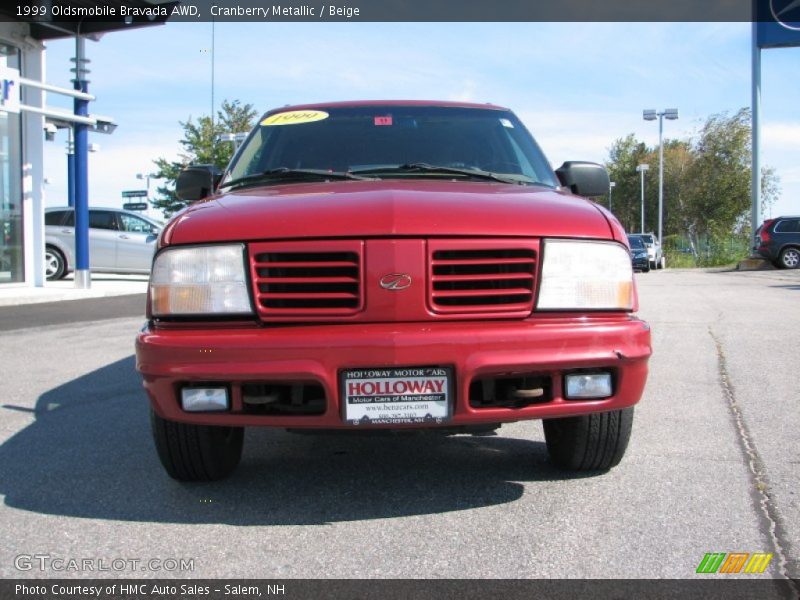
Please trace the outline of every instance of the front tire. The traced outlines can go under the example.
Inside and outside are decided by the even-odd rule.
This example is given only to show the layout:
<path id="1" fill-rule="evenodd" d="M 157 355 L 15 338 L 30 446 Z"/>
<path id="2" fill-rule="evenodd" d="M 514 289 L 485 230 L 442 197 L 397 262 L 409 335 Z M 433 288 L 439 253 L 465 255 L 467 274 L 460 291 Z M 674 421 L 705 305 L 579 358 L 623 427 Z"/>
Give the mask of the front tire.
<path id="1" fill-rule="evenodd" d="M 236 468 L 240 462 L 243 446 L 244 428 L 196 425 L 170 421 L 160 417 L 151 409 L 151 419 L 152 431 L 158 455 L 163 467 L 173 479 L 186 482 L 219 480 L 229 476 Z"/>
<path id="2" fill-rule="evenodd" d="M 781 267 L 788 269 L 794 269 L 800 267 L 800 249 L 792 247 L 784 249 L 780 254 L 779 261 Z"/>
<path id="3" fill-rule="evenodd" d="M 558 419 L 548 419 L 543 422 L 546 444 L 552 462 L 561 469 L 572 471 L 596 471 L 607 470 L 617 465 L 624 455 L 631 435 L 634 408 L 630 407 L 622 410 Z"/>
<path id="4" fill-rule="evenodd" d="M 45 253 L 45 271 L 46 279 L 52 281 L 60 279 L 66 275 L 66 261 L 62 253 L 54 247 L 48 246 L 47 245 Z"/>

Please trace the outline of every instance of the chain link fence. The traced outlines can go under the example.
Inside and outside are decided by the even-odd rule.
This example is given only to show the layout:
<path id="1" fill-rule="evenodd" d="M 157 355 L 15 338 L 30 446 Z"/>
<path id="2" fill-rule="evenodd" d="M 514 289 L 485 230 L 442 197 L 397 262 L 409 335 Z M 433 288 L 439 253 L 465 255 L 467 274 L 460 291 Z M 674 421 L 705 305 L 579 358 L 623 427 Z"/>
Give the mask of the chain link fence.
<path id="1" fill-rule="evenodd" d="M 665 236 L 663 247 L 666 258 L 666 267 L 671 268 L 684 268 L 721 266 L 737 263 L 751 254 L 752 242 L 748 233 L 723 236 L 701 235 L 694 250 L 688 237 L 680 235 Z"/>

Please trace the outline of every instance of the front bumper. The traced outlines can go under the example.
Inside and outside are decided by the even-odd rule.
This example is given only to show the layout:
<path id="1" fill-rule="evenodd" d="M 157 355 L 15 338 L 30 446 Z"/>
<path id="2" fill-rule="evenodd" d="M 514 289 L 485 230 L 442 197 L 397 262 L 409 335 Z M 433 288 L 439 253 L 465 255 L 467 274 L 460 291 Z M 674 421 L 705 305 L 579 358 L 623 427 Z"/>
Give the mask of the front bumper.
<path id="1" fill-rule="evenodd" d="M 642 256 L 632 257 L 632 267 L 635 269 L 639 269 L 641 270 L 650 268 L 650 261 L 647 255 Z"/>
<path id="2" fill-rule="evenodd" d="M 452 416 L 446 426 L 465 426 L 577 415 L 620 409 L 637 404 L 644 390 L 651 347 L 649 325 L 629 315 L 601 315 L 574 317 L 541 317 L 520 321 L 315 325 L 254 328 L 161 329 L 146 324 L 136 339 L 137 366 L 155 412 L 165 419 L 197 424 L 240 426 L 269 426 L 291 428 L 351 428 L 343 419 L 339 393 L 339 371 L 349 368 L 429 366 L 448 366 L 453 368 L 455 388 Z M 310 382 L 322 386 L 326 399 L 324 413 L 316 415 L 248 415 L 242 402 L 241 385 L 257 382 L 282 383 Z M 549 401 L 517 408 L 472 406 L 468 400 L 471 382 L 476 379 L 511 374 L 537 374 L 551 377 L 552 391 Z M 614 395 L 600 400 L 566 400 L 563 396 L 563 374 L 582 369 L 601 369 L 611 371 L 614 381 Z M 187 413 L 180 408 L 179 395 L 183 385 L 218 383 L 231 389 L 231 409 L 223 413 Z"/>

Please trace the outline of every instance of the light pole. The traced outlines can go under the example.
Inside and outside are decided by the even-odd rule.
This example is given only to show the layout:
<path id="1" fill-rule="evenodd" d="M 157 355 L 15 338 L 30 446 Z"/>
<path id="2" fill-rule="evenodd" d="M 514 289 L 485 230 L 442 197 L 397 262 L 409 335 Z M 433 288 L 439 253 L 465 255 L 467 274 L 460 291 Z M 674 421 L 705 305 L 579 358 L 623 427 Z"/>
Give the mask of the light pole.
<path id="1" fill-rule="evenodd" d="M 137 173 L 135 177 L 139 180 L 146 180 L 146 190 L 147 194 L 146 199 L 149 203 L 149 198 L 150 180 L 153 175 L 149 174 Z"/>
<path id="2" fill-rule="evenodd" d="M 609 211 L 613 212 L 612 207 L 612 192 L 616 185 L 616 183 L 612 181 L 609 185 L 609 192 L 608 196 L 609 202 Z"/>
<path id="3" fill-rule="evenodd" d="M 663 118 L 665 117 L 670 120 L 678 120 L 678 109 L 666 109 L 659 112 L 653 109 L 647 109 L 643 111 L 643 120 L 651 121 L 658 118 L 659 122 L 659 192 L 658 215 L 658 239 L 660 244 L 662 242 L 663 216 L 663 168 L 664 164 L 663 155 Z"/>
<path id="4" fill-rule="evenodd" d="M 649 164 L 641 164 L 636 167 L 636 171 L 641 174 L 641 223 L 640 232 L 643 233 L 645 232 L 645 174 L 649 169 Z"/>
<path id="5" fill-rule="evenodd" d="M 158 213 L 153 213 L 154 210 L 151 204 L 149 196 L 150 188 L 150 183 L 151 179 L 160 179 L 157 173 L 137 173 L 135 177 L 139 180 L 146 180 L 146 199 L 147 209 L 145 210 L 145 214 L 151 217 L 156 218 Z"/>

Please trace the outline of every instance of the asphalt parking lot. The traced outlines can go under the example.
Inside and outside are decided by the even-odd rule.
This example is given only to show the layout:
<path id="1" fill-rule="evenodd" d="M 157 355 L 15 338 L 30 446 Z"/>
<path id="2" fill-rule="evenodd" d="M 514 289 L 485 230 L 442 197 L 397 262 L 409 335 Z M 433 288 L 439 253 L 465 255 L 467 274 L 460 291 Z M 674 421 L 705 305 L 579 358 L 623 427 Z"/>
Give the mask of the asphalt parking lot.
<path id="1" fill-rule="evenodd" d="M 243 464 L 229 481 L 185 486 L 167 478 L 152 448 L 145 397 L 134 369 L 133 338 L 143 319 L 143 295 L 0 309 L 2 399 L 0 406 L 1 577 L 155 576 L 228 577 L 435 578 L 458 577 L 513 578 L 691 578 L 704 555 L 710 552 L 770 552 L 775 555 L 764 578 L 800 577 L 800 493 L 797 486 L 800 458 L 797 370 L 800 324 L 800 271 L 739 272 L 670 270 L 638 275 L 642 316 L 652 324 L 654 349 L 647 392 L 636 412 L 632 442 L 622 463 L 608 474 L 569 476 L 548 465 L 540 423 L 506 425 L 494 436 L 308 436 L 268 430 L 248 430 Z M 194 559 L 194 570 L 187 572 L 155 570 L 90 573 L 18 568 L 20 554 L 58 558 L 147 560 Z"/>

